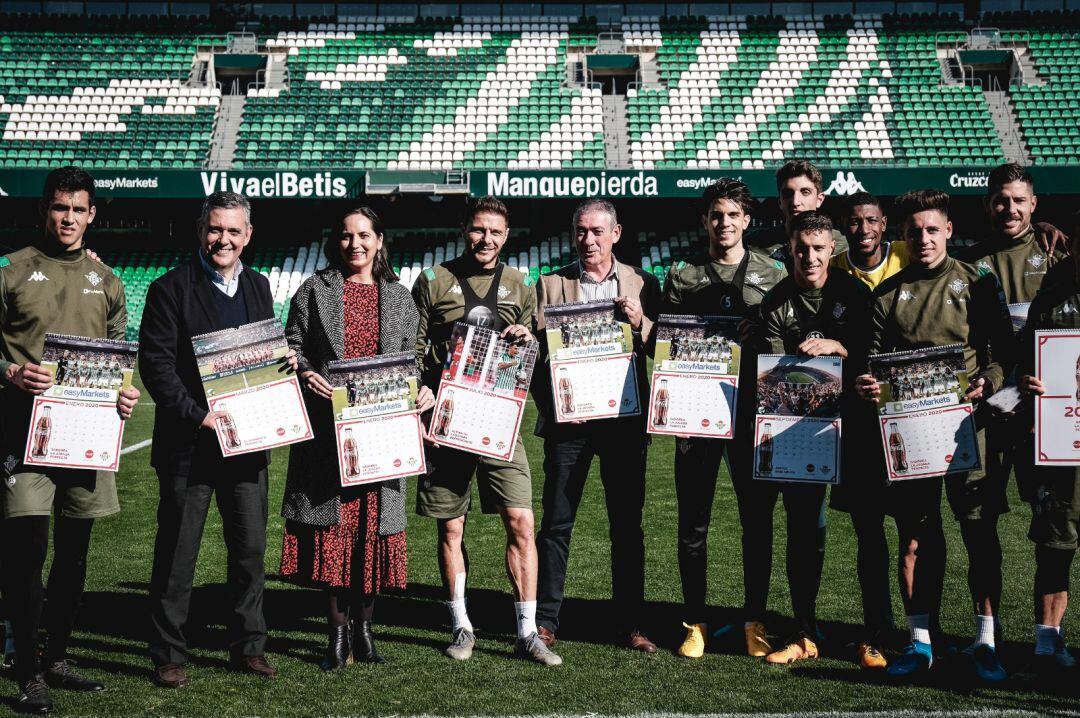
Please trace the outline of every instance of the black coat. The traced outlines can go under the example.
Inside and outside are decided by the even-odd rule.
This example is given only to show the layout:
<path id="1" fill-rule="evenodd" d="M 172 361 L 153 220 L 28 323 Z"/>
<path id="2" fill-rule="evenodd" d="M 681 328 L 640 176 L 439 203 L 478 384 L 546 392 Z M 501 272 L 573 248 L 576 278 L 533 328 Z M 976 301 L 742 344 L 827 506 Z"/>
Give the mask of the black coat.
<path id="1" fill-rule="evenodd" d="M 151 465 L 162 471 L 185 473 L 193 469 L 227 468 L 244 471 L 258 470 L 269 465 L 269 451 L 259 452 L 223 459 L 214 431 L 199 426 L 209 412 L 191 341 L 193 336 L 223 329 L 212 293 L 219 290 L 212 286 L 198 257 L 194 256 L 189 262 L 174 268 L 153 282 L 148 290 L 140 331 L 139 363 L 140 375 L 156 405 L 151 458 Z M 239 276 L 239 291 L 243 293 L 249 323 L 274 318 L 273 301 L 268 279 L 246 266 Z"/>

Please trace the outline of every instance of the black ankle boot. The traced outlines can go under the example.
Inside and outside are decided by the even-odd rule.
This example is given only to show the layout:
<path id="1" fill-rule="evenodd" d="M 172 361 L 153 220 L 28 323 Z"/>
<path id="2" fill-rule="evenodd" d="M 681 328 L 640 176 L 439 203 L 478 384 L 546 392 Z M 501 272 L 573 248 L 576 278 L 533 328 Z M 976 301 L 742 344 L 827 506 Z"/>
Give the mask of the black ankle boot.
<path id="1" fill-rule="evenodd" d="M 320 665 L 323 671 L 330 671 L 338 669 L 352 662 L 349 629 L 347 625 L 330 627 L 328 637 L 328 643 L 326 655 Z"/>
<path id="2" fill-rule="evenodd" d="M 379 664 L 385 663 L 385 659 L 377 653 L 374 642 L 370 621 L 362 621 L 354 624 L 353 645 L 353 656 L 356 662 Z"/>

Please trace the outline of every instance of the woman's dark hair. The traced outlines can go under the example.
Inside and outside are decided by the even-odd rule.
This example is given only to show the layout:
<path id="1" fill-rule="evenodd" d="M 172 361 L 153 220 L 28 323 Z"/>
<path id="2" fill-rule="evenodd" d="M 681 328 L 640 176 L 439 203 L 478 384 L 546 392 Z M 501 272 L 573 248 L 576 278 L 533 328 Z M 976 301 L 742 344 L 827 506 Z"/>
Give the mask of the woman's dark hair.
<path id="1" fill-rule="evenodd" d="M 373 279 L 377 282 L 381 281 L 392 282 L 398 281 L 398 277 L 393 270 L 389 260 L 384 234 L 384 224 L 374 210 L 367 206 L 361 206 L 349 210 L 342 215 L 334 227 L 334 231 L 324 245 L 323 251 L 329 266 L 341 269 L 342 265 L 340 242 L 341 236 L 344 231 L 346 218 L 356 215 L 361 215 L 370 221 L 373 232 L 384 240 L 382 248 L 377 252 L 372 269 Z"/>

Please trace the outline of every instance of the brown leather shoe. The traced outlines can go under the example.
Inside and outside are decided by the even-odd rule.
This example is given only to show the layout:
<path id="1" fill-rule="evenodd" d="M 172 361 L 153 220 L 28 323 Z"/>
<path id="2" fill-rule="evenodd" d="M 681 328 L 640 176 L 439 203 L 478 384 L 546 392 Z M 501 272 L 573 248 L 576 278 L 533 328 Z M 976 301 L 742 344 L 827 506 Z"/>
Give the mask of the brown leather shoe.
<path id="1" fill-rule="evenodd" d="M 652 654 L 657 652 L 657 646 L 645 635 L 640 631 L 635 629 L 631 631 L 628 637 L 627 644 L 630 649 L 642 652 L 648 654 Z"/>
<path id="2" fill-rule="evenodd" d="M 234 668 L 239 672 L 271 678 L 277 675 L 278 670 L 271 666 L 263 655 L 257 656 L 244 656 L 238 659 L 234 663 Z"/>
<path id="3" fill-rule="evenodd" d="M 155 668 L 154 683 L 160 687 L 173 689 L 187 687 L 189 680 L 183 665 L 174 663 L 168 663 Z"/>
<path id="4" fill-rule="evenodd" d="M 548 648 L 552 648 L 556 643 L 556 637 L 554 633 L 545 627 L 541 626 L 538 626 L 537 631 L 539 637 L 542 643 L 544 643 Z"/>

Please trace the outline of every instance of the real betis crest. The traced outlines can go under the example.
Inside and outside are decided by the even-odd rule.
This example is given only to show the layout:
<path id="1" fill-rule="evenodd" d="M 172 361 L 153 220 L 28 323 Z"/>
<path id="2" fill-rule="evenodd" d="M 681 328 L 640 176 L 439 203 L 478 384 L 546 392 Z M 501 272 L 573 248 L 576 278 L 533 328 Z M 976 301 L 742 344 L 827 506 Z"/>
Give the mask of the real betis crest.
<path id="1" fill-rule="evenodd" d="M 500 284 L 497 291 L 497 295 L 499 299 L 504 299 L 510 295 L 510 290 L 504 286 Z"/>
<path id="2" fill-rule="evenodd" d="M 1044 264 L 1046 260 L 1043 255 L 1034 255 L 1029 257 L 1027 261 L 1031 264 L 1033 268 L 1037 270 Z"/>
<path id="3" fill-rule="evenodd" d="M 954 281 L 948 285 L 955 293 L 960 293 L 966 288 L 967 284 L 963 282 L 957 277 Z"/>
<path id="4" fill-rule="evenodd" d="M 845 307 L 837 302 L 833 309 L 833 314 L 836 319 L 839 319 L 843 314 L 845 310 Z"/>

